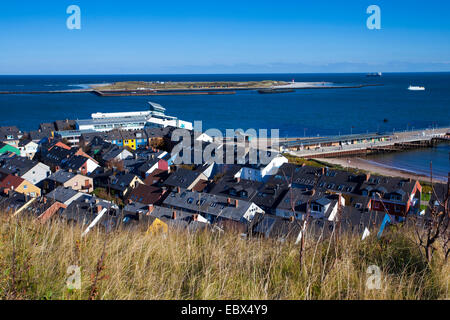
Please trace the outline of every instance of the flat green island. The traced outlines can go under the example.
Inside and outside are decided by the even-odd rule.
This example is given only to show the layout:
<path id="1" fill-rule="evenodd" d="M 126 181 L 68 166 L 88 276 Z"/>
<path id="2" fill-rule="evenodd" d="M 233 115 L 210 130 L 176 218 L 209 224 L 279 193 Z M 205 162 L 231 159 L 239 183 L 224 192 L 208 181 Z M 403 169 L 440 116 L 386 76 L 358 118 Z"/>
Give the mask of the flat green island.
<path id="1" fill-rule="evenodd" d="M 257 81 L 235 82 L 231 81 L 203 82 L 170 82 L 157 81 L 153 82 L 135 81 L 118 82 L 105 85 L 90 85 L 94 89 L 104 91 L 136 90 L 218 90 L 235 90 L 268 88 L 276 86 L 283 86 L 288 84 L 288 82 L 282 81 L 265 80 L 263 81 Z"/>

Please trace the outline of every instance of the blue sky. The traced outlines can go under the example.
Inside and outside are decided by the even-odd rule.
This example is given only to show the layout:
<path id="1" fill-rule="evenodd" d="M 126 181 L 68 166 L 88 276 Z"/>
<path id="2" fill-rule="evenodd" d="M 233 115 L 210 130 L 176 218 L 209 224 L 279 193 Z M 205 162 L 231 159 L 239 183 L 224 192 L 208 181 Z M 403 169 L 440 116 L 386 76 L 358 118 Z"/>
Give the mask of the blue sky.
<path id="1" fill-rule="evenodd" d="M 450 71 L 450 1 L 388 0 L 305 1 L 301 0 L 267 1 L 214 1 L 155 1 L 151 0 L 133 1 L 73 0 L 31 1 L 0 1 L 0 74 L 106 74 L 129 73 L 182 73 L 299 72 L 440 71 Z M 66 28 L 67 7 L 74 4 L 81 8 L 81 30 L 70 30 Z M 374 3 L 381 8 L 381 30 L 368 30 L 366 8 Z"/>

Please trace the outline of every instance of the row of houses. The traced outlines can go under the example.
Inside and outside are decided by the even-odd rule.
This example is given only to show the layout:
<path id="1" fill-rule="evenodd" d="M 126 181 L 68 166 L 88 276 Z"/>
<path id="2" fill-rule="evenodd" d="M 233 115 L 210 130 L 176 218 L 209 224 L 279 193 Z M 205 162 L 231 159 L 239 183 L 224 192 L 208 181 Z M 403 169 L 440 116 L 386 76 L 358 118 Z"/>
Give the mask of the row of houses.
<path id="1" fill-rule="evenodd" d="M 249 156 L 250 150 L 232 150 L 233 164 L 216 160 L 228 156 L 224 146 L 202 138 L 200 148 L 214 147 L 215 152 L 222 151 L 220 157 L 213 157 L 195 165 L 175 165 L 173 160 L 182 155 L 173 152 L 176 145 L 170 138 L 174 128 L 152 128 L 153 136 L 165 150 L 156 148 L 145 131 L 147 142 L 132 149 L 128 143 L 118 143 L 119 137 L 126 137 L 119 131 L 98 132 L 82 134 L 79 145 L 69 145 L 56 135 L 40 141 L 37 150 L 31 159 L 16 152 L 6 151 L 0 155 L 0 210 L 14 214 L 29 213 L 44 221 L 54 218 L 59 218 L 85 225 L 86 233 L 97 225 L 108 231 L 118 227 L 129 227 L 153 233 L 184 229 L 192 231 L 205 230 L 238 230 L 241 234 L 280 238 L 298 237 L 306 221 L 311 235 L 332 230 L 337 222 L 345 231 L 363 234 L 381 227 L 387 214 L 392 222 L 399 222 L 411 215 L 417 215 L 420 207 L 420 195 L 422 188 L 419 182 L 413 180 L 352 173 L 347 171 L 290 164 L 286 158 L 275 152 L 269 151 L 270 161 L 251 163 Z M 195 153 L 198 144 L 189 149 L 187 153 Z M 198 137 L 201 135 L 188 131 L 190 135 Z"/>

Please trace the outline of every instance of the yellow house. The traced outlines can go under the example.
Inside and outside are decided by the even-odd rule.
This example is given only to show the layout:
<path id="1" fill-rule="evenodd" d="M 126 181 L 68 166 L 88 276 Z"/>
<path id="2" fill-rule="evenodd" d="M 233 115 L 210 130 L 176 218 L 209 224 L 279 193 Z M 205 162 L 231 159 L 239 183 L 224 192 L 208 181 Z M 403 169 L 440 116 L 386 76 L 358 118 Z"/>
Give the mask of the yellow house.
<path id="1" fill-rule="evenodd" d="M 167 234 L 168 232 L 168 226 L 165 222 L 155 217 L 149 216 L 148 215 L 149 219 L 150 224 L 147 230 L 146 234 L 150 234 L 153 235 L 161 233 Z M 152 219 L 154 221 L 150 222 Z"/>
<path id="2" fill-rule="evenodd" d="M 4 189 L 5 192 L 11 191 L 15 191 L 26 195 L 32 197 L 39 197 L 41 194 L 41 189 L 36 186 L 30 182 L 20 177 L 10 174 L 3 179 L 0 183 L 0 189 Z"/>
<path id="3" fill-rule="evenodd" d="M 17 192 L 25 194 L 32 197 L 37 197 L 41 196 L 41 189 L 37 187 L 33 184 L 30 182 L 26 180 L 24 180 L 22 184 L 16 189 Z"/>
<path id="4" fill-rule="evenodd" d="M 123 140 L 123 143 L 124 147 L 128 147 L 132 149 L 132 150 L 136 150 L 136 139 L 125 139 L 127 140 Z"/>

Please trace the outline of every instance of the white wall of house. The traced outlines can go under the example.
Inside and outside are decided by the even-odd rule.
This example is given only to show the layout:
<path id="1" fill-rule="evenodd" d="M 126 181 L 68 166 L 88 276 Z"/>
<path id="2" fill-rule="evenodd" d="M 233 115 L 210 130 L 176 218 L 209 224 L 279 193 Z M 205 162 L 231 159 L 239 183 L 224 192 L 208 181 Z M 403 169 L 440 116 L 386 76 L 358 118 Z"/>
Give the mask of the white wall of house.
<path id="1" fill-rule="evenodd" d="M 214 170 L 213 172 L 214 166 L 214 164 L 210 164 L 203 172 L 203 173 L 206 177 L 207 179 L 211 179 L 213 176 Z"/>
<path id="2" fill-rule="evenodd" d="M 264 209 L 263 211 L 260 207 L 253 203 L 252 202 L 248 209 L 245 213 L 243 217 L 250 222 L 252 221 L 256 213 L 264 213 Z"/>
<path id="3" fill-rule="evenodd" d="M 21 157 L 25 157 L 31 159 L 33 158 L 38 149 L 38 144 L 32 141 L 27 144 L 26 145 L 19 148 Z"/>
<path id="4" fill-rule="evenodd" d="M 39 162 L 39 163 L 23 175 L 22 176 L 23 179 L 27 180 L 35 185 L 45 179 L 51 175 L 51 172 L 50 167 L 44 164 Z"/>
<path id="5" fill-rule="evenodd" d="M 129 151 L 126 149 L 125 149 L 114 159 L 117 160 L 124 160 L 130 158 L 134 157 L 133 156 L 133 154 Z"/>
<path id="6" fill-rule="evenodd" d="M 263 182 L 266 177 L 274 175 L 278 172 L 278 170 L 284 163 L 288 163 L 288 159 L 282 155 L 278 155 L 271 160 L 266 166 L 262 166 L 258 169 L 249 167 L 244 167 L 240 170 L 236 176 L 240 177 L 241 179 L 245 179 L 255 181 Z"/>
<path id="7" fill-rule="evenodd" d="M 335 205 L 330 214 L 328 217 L 329 222 L 330 221 L 332 221 L 336 220 L 338 212 L 338 208 L 339 208 L 338 202 L 336 202 Z M 341 207 L 344 208 L 345 204 L 345 199 L 344 197 L 340 197 Z"/>
<path id="8" fill-rule="evenodd" d="M 87 171 L 88 173 L 92 173 L 93 171 L 99 167 L 99 165 L 97 163 L 90 159 L 88 159 L 87 164 Z"/>
<path id="9" fill-rule="evenodd" d="M 145 176 L 148 176 L 149 175 L 157 169 L 158 169 L 159 165 L 159 164 L 157 161 L 154 165 L 145 172 Z"/>
<path id="10" fill-rule="evenodd" d="M 278 171 L 278 170 L 284 163 L 288 163 L 288 159 L 285 157 L 281 155 L 277 155 L 279 156 L 274 157 L 270 163 L 262 169 L 262 170 L 261 174 L 263 178 L 267 175 L 275 175 Z"/>

